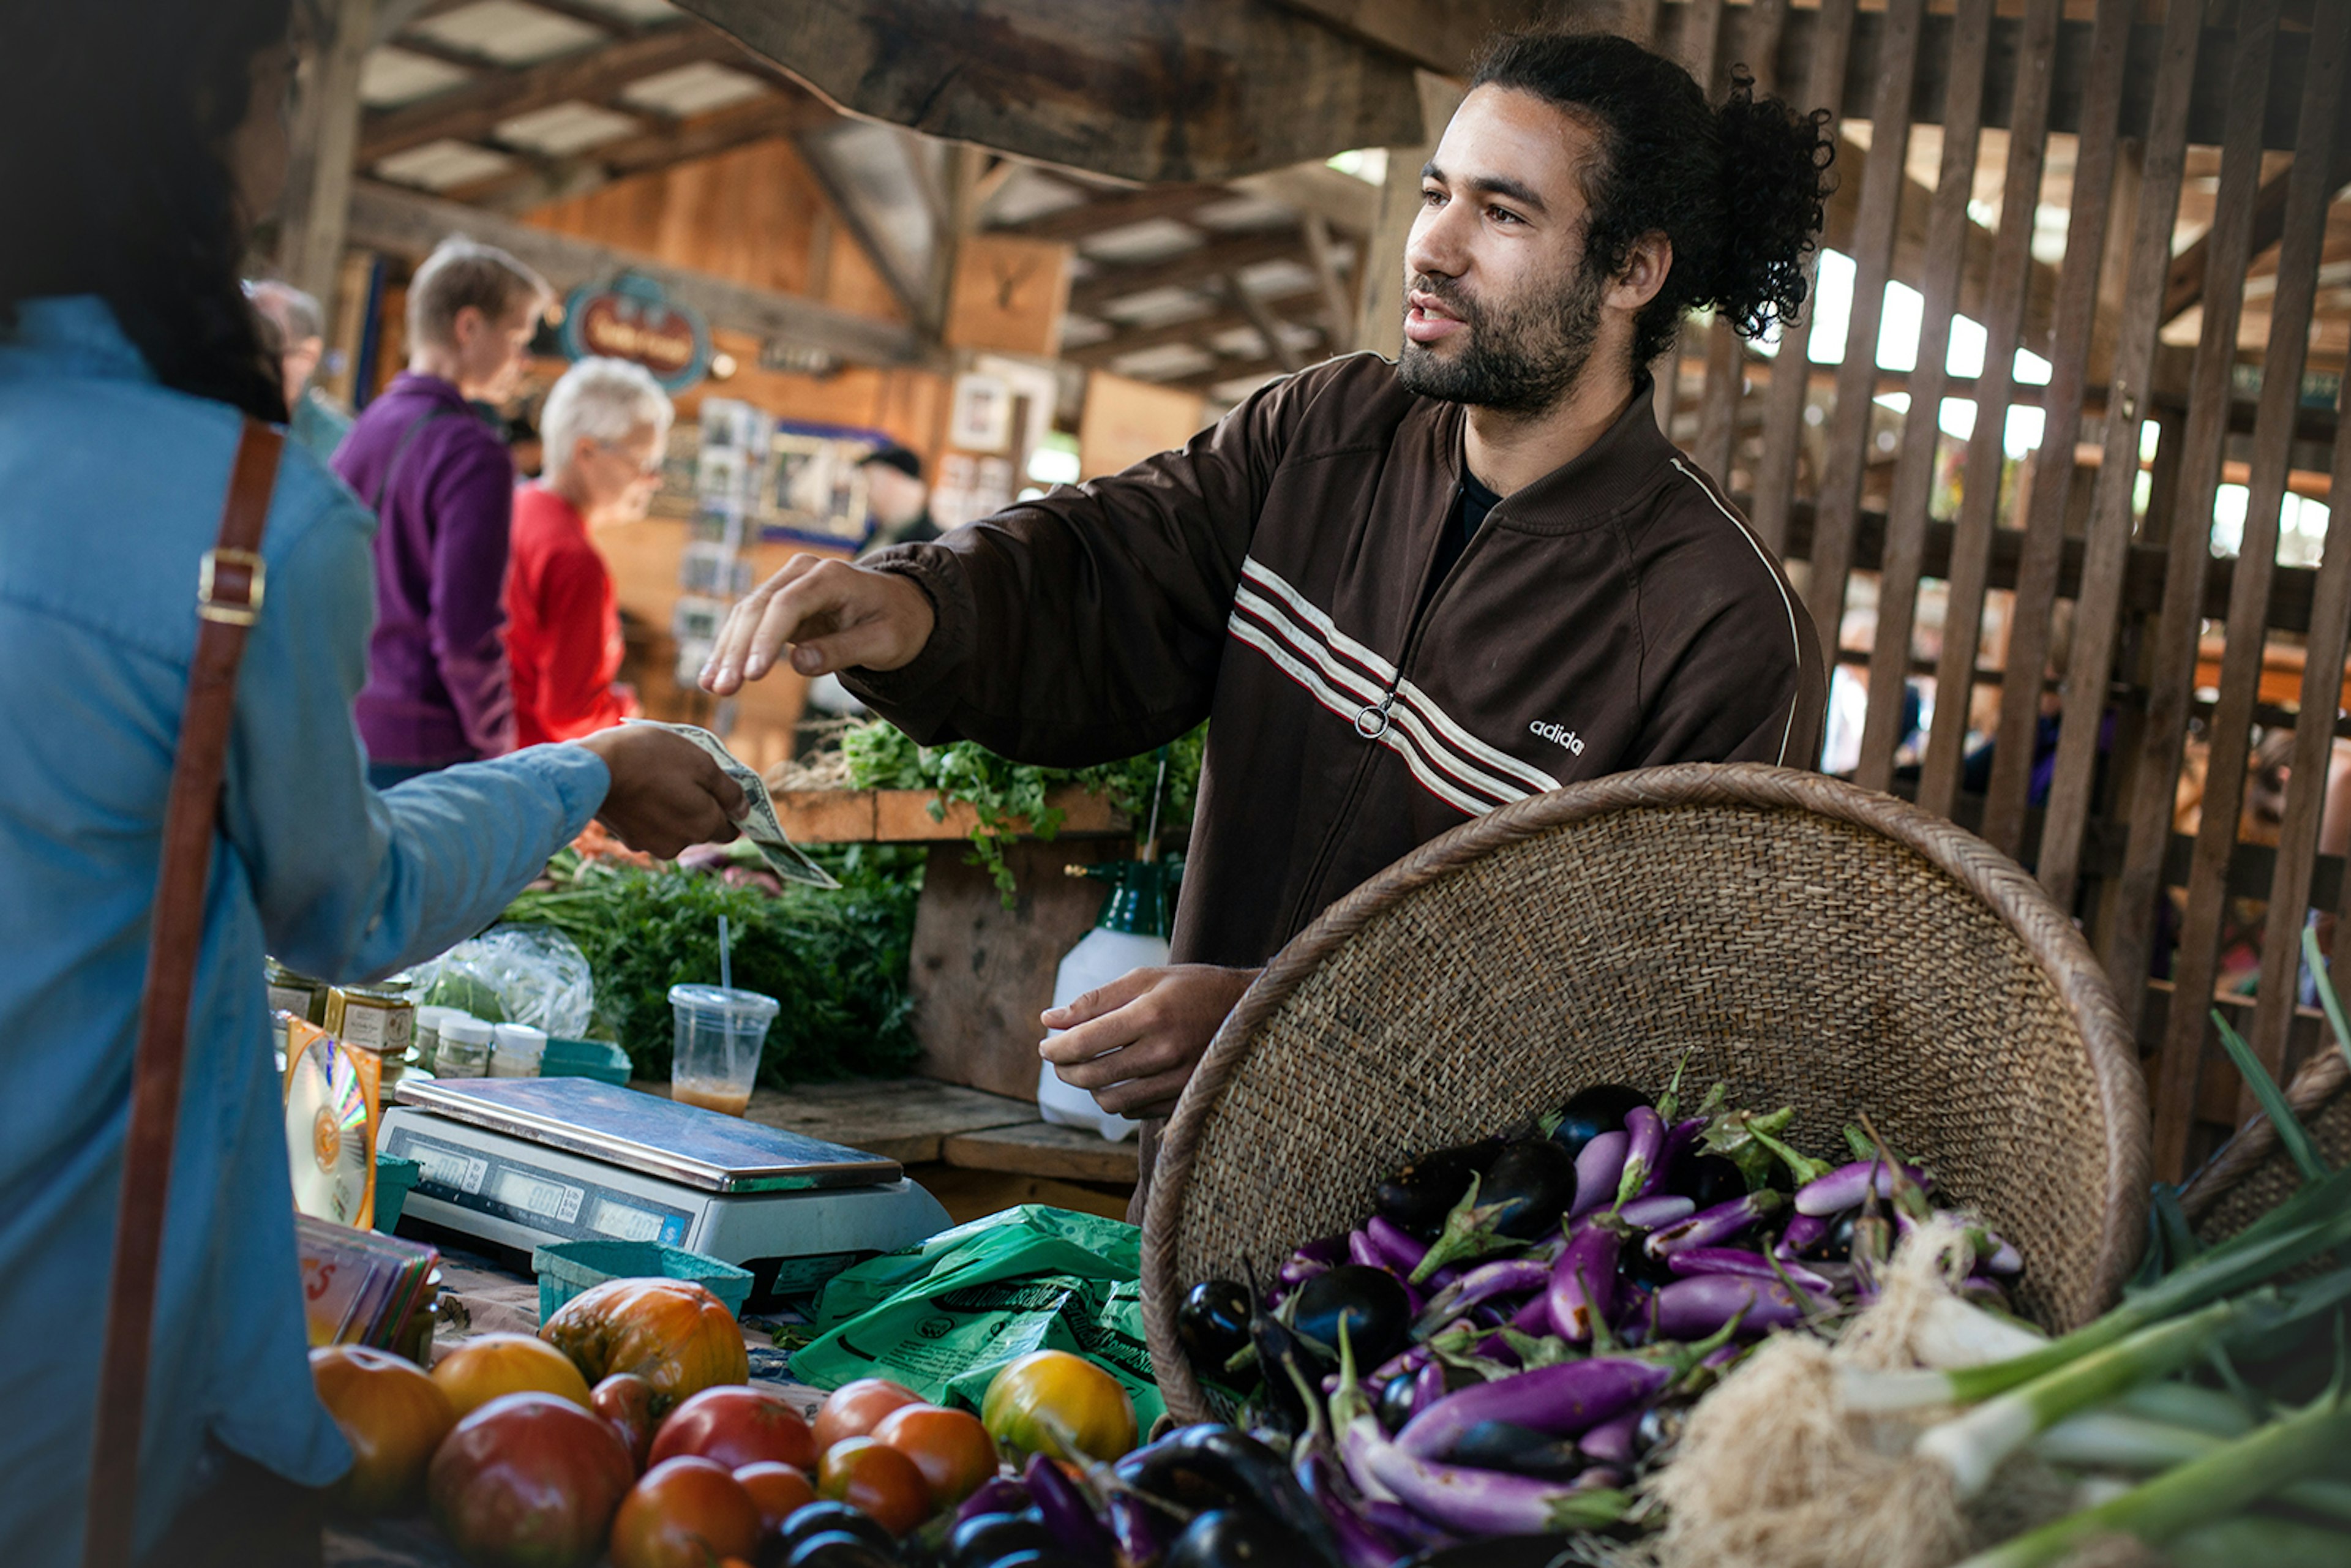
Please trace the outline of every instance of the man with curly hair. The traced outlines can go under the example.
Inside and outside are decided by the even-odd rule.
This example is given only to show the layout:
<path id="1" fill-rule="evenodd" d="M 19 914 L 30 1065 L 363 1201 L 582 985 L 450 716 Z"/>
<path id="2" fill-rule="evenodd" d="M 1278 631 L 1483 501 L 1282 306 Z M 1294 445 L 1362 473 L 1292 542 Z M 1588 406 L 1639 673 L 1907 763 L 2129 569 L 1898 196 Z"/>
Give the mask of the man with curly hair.
<path id="1" fill-rule="evenodd" d="M 1494 45 L 1423 174 L 1424 205 L 1404 254 L 1405 348 L 1397 363 L 1363 353 L 1314 366 L 1260 390 L 1182 449 L 856 565 L 798 557 L 736 609 L 703 679 L 722 695 L 765 673 L 785 650 L 803 675 L 838 670 L 870 706 L 925 742 L 966 736 L 1017 759 L 1069 767 L 1133 755 L 1213 718 L 1169 967 L 1140 970 L 1046 1016 L 1045 1058 L 1111 1112 L 1164 1113 L 1259 966 L 1334 900 L 1424 841 L 1495 807 L 1572 782 L 1661 763 L 1740 760 L 1809 767 L 1817 757 L 1824 687 L 1818 638 L 1777 564 L 1721 492 L 1658 431 L 1647 369 L 1699 307 L 1751 337 L 1802 303 L 1802 259 L 1820 226 L 1830 146 L 1822 118 L 1755 98 L 1745 78 L 1716 107 L 1681 67 L 1616 37 L 1525 34 Z"/>

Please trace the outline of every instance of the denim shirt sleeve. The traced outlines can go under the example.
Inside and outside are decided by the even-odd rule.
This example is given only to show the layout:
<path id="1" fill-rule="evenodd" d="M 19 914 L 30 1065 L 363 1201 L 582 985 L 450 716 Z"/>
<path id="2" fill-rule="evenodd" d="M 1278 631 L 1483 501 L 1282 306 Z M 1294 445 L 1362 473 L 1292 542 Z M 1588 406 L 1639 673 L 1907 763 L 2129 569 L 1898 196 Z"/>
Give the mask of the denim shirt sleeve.
<path id="1" fill-rule="evenodd" d="M 363 750 L 351 717 L 351 701 L 364 681 L 372 593 L 367 515 L 341 497 L 269 559 L 266 599 L 243 661 L 223 814 L 225 836 L 248 870 L 270 951 L 299 971 L 340 980 L 382 975 L 439 952 L 488 925 L 555 851 L 577 836 L 603 801 L 610 776 L 601 759 L 577 746 L 538 746 L 497 760 L 454 768 L 380 794 L 365 783 Z"/>

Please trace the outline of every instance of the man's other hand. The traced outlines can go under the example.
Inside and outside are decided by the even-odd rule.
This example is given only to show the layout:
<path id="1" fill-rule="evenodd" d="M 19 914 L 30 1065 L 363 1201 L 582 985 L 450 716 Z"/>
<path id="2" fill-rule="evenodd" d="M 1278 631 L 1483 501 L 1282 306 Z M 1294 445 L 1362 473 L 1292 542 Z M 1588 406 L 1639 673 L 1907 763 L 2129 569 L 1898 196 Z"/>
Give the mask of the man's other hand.
<path id="1" fill-rule="evenodd" d="M 1165 1114 L 1174 1104 L 1220 1025 L 1260 970 L 1202 965 L 1140 968 L 1040 1016 L 1045 1027 L 1067 1031 L 1040 1043 L 1040 1053 L 1068 1084 L 1092 1092 L 1102 1110 L 1131 1117 Z"/>
<path id="2" fill-rule="evenodd" d="M 738 836 L 737 822 L 749 807 L 744 791 L 705 750 L 678 734 L 654 727 L 632 724 L 603 729 L 576 742 L 605 760 L 612 781 L 597 818 L 631 847 L 665 860 L 697 843 L 730 841 Z"/>
<path id="3" fill-rule="evenodd" d="M 789 646 L 792 669 L 811 678 L 853 666 L 883 672 L 903 667 L 920 653 L 931 635 L 936 615 L 924 590 L 903 575 L 805 553 L 793 556 L 778 571 L 733 607 L 700 676 L 700 685 L 719 696 L 733 695 L 747 681 L 764 677 Z"/>

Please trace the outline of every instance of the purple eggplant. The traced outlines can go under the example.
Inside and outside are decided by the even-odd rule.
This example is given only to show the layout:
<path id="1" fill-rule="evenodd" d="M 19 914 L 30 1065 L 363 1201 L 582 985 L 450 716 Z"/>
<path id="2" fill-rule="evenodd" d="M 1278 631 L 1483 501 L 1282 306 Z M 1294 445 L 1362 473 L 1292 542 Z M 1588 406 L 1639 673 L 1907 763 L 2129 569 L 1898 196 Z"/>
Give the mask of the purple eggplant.
<path id="1" fill-rule="evenodd" d="M 1719 1274 L 1682 1279 L 1657 1292 L 1657 1325 L 1660 1333 L 1672 1340 L 1696 1341 L 1719 1331 L 1736 1319 L 1741 1334 L 1756 1334 L 1802 1322 L 1808 1311 L 1819 1311 L 1825 1303 L 1813 1299 L 1801 1300 L 1780 1282 Z"/>
<path id="2" fill-rule="evenodd" d="M 1656 1231 L 1688 1218 L 1696 1210 L 1696 1204 L 1687 1197 L 1671 1195 L 1658 1195 L 1634 1199 L 1618 1210 L 1618 1217 L 1628 1226 L 1636 1230 Z"/>
<path id="3" fill-rule="evenodd" d="M 1636 1431 L 1646 1411 L 1635 1408 L 1597 1425 L 1586 1431 L 1578 1440 L 1578 1446 L 1590 1461 L 1630 1468 L 1636 1458 Z"/>
<path id="4" fill-rule="evenodd" d="M 1572 1220 L 1612 1203 L 1621 1180 L 1629 1140 L 1627 1134 L 1618 1131 L 1603 1134 L 1590 1140 L 1576 1157 L 1576 1198 L 1568 1214 Z"/>
<path id="5" fill-rule="evenodd" d="M 1347 1261 L 1352 1266 L 1384 1270 L 1387 1265 L 1365 1232 L 1359 1229 L 1349 1234 Z"/>
<path id="6" fill-rule="evenodd" d="M 1416 1268 L 1426 1250 L 1426 1244 L 1412 1237 L 1384 1216 L 1374 1215 L 1365 1224 L 1364 1231 L 1383 1265 L 1400 1275 L 1407 1275 Z"/>
<path id="7" fill-rule="evenodd" d="M 1547 1291 L 1536 1291 L 1529 1296 L 1510 1319 L 1509 1326 L 1515 1331 L 1537 1337 L 1548 1336 L 1556 1331 L 1551 1313 Z"/>
<path id="8" fill-rule="evenodd" d="M 1572 1343 L 1586 1343 L 1593 1339 L 1594 1320 L 1605 1320 L 1612 1308 L 1617 1282 L 1617 1261 L 1624 1237 L 1614 1226 L 1597 1222 L 1578 1232 L 1556 1262 L 1545 1291 L 1552 1331 Z"/>
<path id="9" fill-rule="evenodd" d="M 1342 1568 L 1385 1568 L 1411 1552 L 1411 1543 L 1398 1538 L 1366 1516 L 1364 1503 L 1322 1445 L 1304 1446 L 1293 1467 L 1298 1485 L 1322 1515 L 1336 1542 Z"/>
<path id="10" fill-rule="evenodd" d="M 1621 1518 L 1630 1500 L 1611 1490 L 1576 1490 L 1574 1486 L 1434 1462 L 1410 1454 L 1380 1436 L 1375 1423 L 1367 1418 L 1352 1422 L 1341 1441 L 1360 1453 L 1360 1465 L 1415 1511 L 1447 1528 L 1472 1535 L 1537 1534 L 1546 1531 L 1602 1528 Z"/>
<path id="11" fill-rule="evenodd" d="M 1397 1443 L 1415 1456 L 1427 1458 L 1447 1452 L 1470 1427 L 1486 1420 L 1504 1420 L 1555 1437 L 1573 1437 L 1657 1395 L 1674 1378 L 1672 1368 L 1648 1361 L 1620 1357 L 1595 1357 L 1587 1360 L 1558 1364 L 1464 1388 L 1424 1409 L 1398 1436 Z"/>
<path id="12" fill-rule="evenodd" d="M 1653 1108 L 1645 1105 L 1633 1108 L 1625 1116 L 1625 1126 L 1628 1140 L 1625 1160 L 1615 1198 L 1640 1191 L 1650 1175 L 1656 1171 L 1667 1130 L 1663 1121 Z"/>
<path id="13" fill-rule="evenodd" d="M 1793 1203 L 1798 1214 L 1824 1218 L 1859 1206 L 1873 1189 L 1880 1198 L 1891 1197 L 1896 1186 L 1894 1170 L 1880 1161 L 1853 1161 L 1798 1187 Z M 1917 1168 L 1905 1166 L 1902 1175 L 1913 1185 L 1923 1188 L 1928 1182 L 1925 1173 Z"/>
<path id="14" fill-rule="evenodd" d="M 1689 1118 L 1676 1122 L 1667 1129 L 1654 1166 L 1646 1172 L 1638 1197 L 1646 1197 L 1672 1193 L 1677 1196 L 1691 1196 L 1678 1191 L 1680 1171 L 1689 1163 L 1689 1152 L 1707 1125 L 1706 1118 Z"/>
<path id="15" fill-rule="evenodd" d="M 1414 1370 L 1397 1373 L 1381 1383 L 1376 1412 L 1385 1430 L 1397 1431 L 1415 1416 L 1446 1396 L 1447 1385 L 1444 1368 L 1431 1359 Z"/>
<path id="16" fill-rule="evenodd" d="M 1726 1275 L 1776 1281 L 1782 1279 L 1806 1291 L 1823 1297 L 1834 1294 L 1833 1281 L 1803 1265 L 1789 1260 L 1770 1259 L 1753 1251 L 1729 1248 L 1692 1248 L 1675 1252 L 1666 1261 L 1675 1277 Z"/>
<path id="17" fill-rule="evenodd" d="M 995 1563 L 1017 1554 L 1049 1553 L 1050 1557 L 1065 1557 L 1059 1538 L 1044 1524 L 1029 1513 L 981 1513 L 959 1520 L 946 1536 L 947 1558 L 952 1563 Z M 798 1542 L 786 1531 L 777 1561 L 798 1561 Z M 895 1559 L 887 1553 L 866 1562 L 890 1562 Z M 844 1518 L 839 1527 L 828 1521 L 826 1528 L 849 1528 Z M 841 1562 L 841 1558 L 820 1557 L 814 1561 Z"/>
<path id="18" fill-rule="evenodd" d="M 1626 1085 L 1604 1084 L 1585 1088 L 1569 1099 L 1559 1113 L 1548 1135 L 1573 1155 L 1578 1155 L 1596 1137 L 1622 1131 L 1628 1112 L 1653 1104 L 1649 1097 Z"/>
<path id="19" fill-rule="evenodd" d="M 1514 1259 L 1484 1262 L 1464 1272 L 1454 1283 L 1436 1292 L 1414 1326 L 1415 1338 L 1427 1338 L 1479 1304 L 1495 1297 L 1541 1289 L 1550 1280 L 1550 1265 L 1531 1260 Z"/>
<path id="20" fill-rule="evenodd" d="M 1064 1549 L 1084 1562 L 1108 1561 L 1114 1550 L 1114 1542 L 1082 1492 L 1051 1459 L 1040 1453 L 1032 1455 L 1023 1476 L 1041 1521 Z"/>
<path id="21" fill-rule="evenodd" d="M 1780 1240 L 1773 1248 L 1773 1255 L 1784 1258 L 1800 1257 L 1810 1251 L 1829 1236 L 1831 1222 L 1823 1218 L 1799 1214 L 1791 1218 Z"/>
<path id="22" fill-rule="evenodd" d="M 958 1506 L 956 1516 L 958 1522 L 979 1514 L 995 1513 L 1019 1513 L 1029 1506 L 1031 1499 L 1024 1483 L 1014 1478 L 999 1476 L 985 1481 Z"/>
<path id="23" fill-rule="evenodd" d="M 1325 1260 L 1294 1255 L 1280 1264 L 1276 1279 L 1280 1286 L 1293 1288 L 1328 1270 L 1332 1265 Z"/>
<path id="24" fill-rule="evenodd" d="M 1185 1521 L 1136 1493 L 1117 1490 L 1108 1498 L 1107 1526 L 1115 1546 L 1117 1561 L 1139 1564 L 1158 1563 L 1171 1544 L 1184 1532 Z M 971 1561 L 989 1561 L 993 1559 L 967 1558 Z"/>
<path id="25" fill-rule="evenodd" d="M 1395 1536 L 1410 1542 L 1424 1552 L 1443 1551 L 1458 1543 L 1458 1538 L 1431 1523 L 1391 1498 L 1379 1500 L 1366 1498 L 1361 1509 L 1365 1519 Z"/>
<path id="26" fill-rule="evenodd" d="M 1310 1544 L 1313 1559 L 1329 1564 L 1338 1552 L 1313 1503 L 1304 1494 L 1293 1468 L 1261 1442 L 1230 1427 L 1205 1422 L 1179 1429 L 1120 1460 L 1114 1468 L 1119 1479 L 1149 1497 L 1189 1512 L 1238 1509 L 1270 1517 Z"/>
<path id="27" fill-rule="evenodd" d="M 1678 1223 L 1653 1231 L 1643 1245 L 1652 1256 L 1664 1258 L 1690 1248 L 1716 1246 L 1745 1231 L 1761 1218 L 1777 1210 L 1782 1201 L 1779 1195 L 1767 1187 L 1700 1212 Z"/>
<path id="28" fill-rule="evenodd" d="M 1378 1185 L 1375 1196 L 1377 1212 L 1405 1231 L 1417 1238 L 1433 1238 L 1468 1191 L 1472 1176 L 1484 1176 L 1504 1147 L 1503 1139 L 1492 1137 L 1437 1150 L 1417 1157 Z"/>

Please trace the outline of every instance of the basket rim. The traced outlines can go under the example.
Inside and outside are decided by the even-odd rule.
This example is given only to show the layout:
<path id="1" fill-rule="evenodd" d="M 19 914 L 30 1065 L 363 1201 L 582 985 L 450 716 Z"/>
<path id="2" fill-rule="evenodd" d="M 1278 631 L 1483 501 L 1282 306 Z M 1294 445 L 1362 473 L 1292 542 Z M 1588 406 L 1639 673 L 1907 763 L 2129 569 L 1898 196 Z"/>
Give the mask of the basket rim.
<path id="1" fill-rule="evenodd" d="M 1500 850 L 1568 826 L 1622 811 L 1706 806 L 1738 806 L 1804 811 L 1870 830 L 1911 849 L 1982 901 L 2009 927 L 2044 972 L 2084 1039 L 2104 1124 L 2108 1184 L 2095 1272 L 2102 1302 L 2116 1298 L 2143 1246 L 2151 1165 L 2149 1109 L 2136 1045 L 2101 965 L 2073 921 L 2019 863 L 1957 824 L 1899 799 L 1808 770 L 1755 763 L 1688 763 L 1614 774 L 1507 804 L 1426 841 L 1339 899 L 1273 956 L 1221 1025 L 1172 1112 L 1157 1152 L 1142 1228 L 1142 1280 L 1145 1323 L 1155 1375 L 1173 1412 L 1204 1413 L 1208 1407 L 1175 1333 L 1175 1311 L 1185 1283 L 1176 1277 L 1177 1235 L 1185 1192 L 1201 1138 L 1226 1088 L 1248 1058 L 1259 1029 L 1328 958 L 1407 894 L 1447 877 Z"/>

